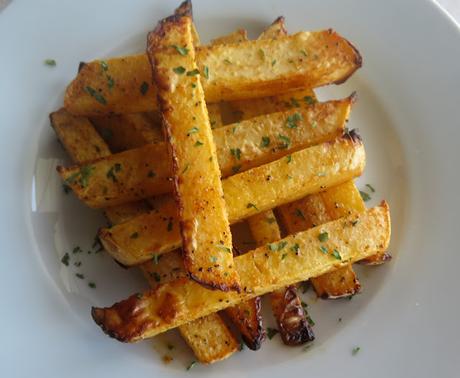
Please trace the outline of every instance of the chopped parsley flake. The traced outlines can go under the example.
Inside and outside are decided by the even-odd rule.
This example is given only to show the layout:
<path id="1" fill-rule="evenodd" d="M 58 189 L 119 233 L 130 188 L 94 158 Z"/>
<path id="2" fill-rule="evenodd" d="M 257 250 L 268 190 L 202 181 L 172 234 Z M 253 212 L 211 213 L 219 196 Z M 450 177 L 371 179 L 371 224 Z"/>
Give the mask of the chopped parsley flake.
<path id="1" fill-rule="evenodd" d="M 253 208 L 258 211 L 259 210 L 256 205 L 252 203 L 248 203 L 246 207 L 246 208 L 250 209 L 248 208 Z"/>
<path id="2" fill-rule="evenodd" d="M 89 282 L 88 285 L 90 288 L 95 289 L 96 288 L 96 284 L 93 282 Z"/>
<path id="3" fill-rule="evenodd" d="M 193 361 L 187 366 L 186 370 L 188 371 L 194 367 L 198 362 L 197 361 Z"/>
<path id="4" fill-rule="evenodd" d="M 324 242 L 328 240 L 329 238 L 329 236 L 328 232 L 321 232 L 318 236 L 319 241 Z"/>
<path id="5" fill-rule="evenodd" d="M 235 174 L 239 172 L 242 166 L 240 165 L 236 165 L 232 167 L 232 173 Z"/>
<path id="6" fill-rule="evenodd" d="M 367 193 L 363 191 L 359 191 L 360 194 L 362 199 L 363 199 L 363 201 L 367 202 L 367 201 L 371 200 L 371 196 Z"/>
<path id="7" fill-rule="evenodd" d="M 183 170 L 182 169 L 182 174 L 184 174 L 188 169 L 190 165 L 190 164 L 187 163 Z"/>
<path id="8" fill-rule="evenodd" d="M 176 45 L 172 45 L 171 47 L 175 48 L 178 53 L 183 56 L 186 56 L 187 55 L 189 51 L 185 46 L 183 47 Z"/>
<path id="9" fill-rule="evenodd" d="M 108 69 L 108 65 L 106 61 L 102 60 L 100 62 L 101 69 L 104 71 L 107 71 Z"/>
<path id="10" fill-rule="evenodd" d="M 68 184 L 73 184 L 78 179 L 79 184 L 84 188 L 88 186 L 89 178 L 91 176 L 92 172 L 95 168 L 90 166 L 84 166 L 80 168 L 80 171 L 74 173 L 64 181 Z"/>
<path id="11" fill-rule="evenodd" d="M 96 90 L 93 88 L 89 86 L 86 86 L 85 89 L 86 92 L 91 96 L 98 102 L 104 105 L 108 104 L 104 96 Z"/>
<path id="12" fill-rule="evenodd" d="M 300 105 L 297 99 L 293 98 L 291 98 L 290 101 L 290 105 L 293 107 L 300 107 Z"/>
<path id="13" fill-rule="evenodd" d="M 160 282 L 161 280 L 161 278 L 158 272 L 150 272 L 150 276 L 153 277 L 156 282 Z"/>
<path id="14" fill-rule="evenodd" d="M 278 330 L 273 328 L 267 327 L 267 337 L 271 340 L 275 335 L 279 333 L 279 331 Z"/>
<path id="15" fill-rule="evenodd" d="M 194 147 L 198 147 L 203 145 L 204 143 L 198 140 L 198 141 L 195 142 Z"/>
<path id="16" fill-rule="evenodd" d="M 305 50 L 300 50 L 300 53 L 306 57 L 307 57 L 307 54 Z"/>
<path id="17" fill-rule="evenodd" d="M 300 249 L 300 247 L 298 243 L 296 243 L 290 248 L 293 252 L 298 253 Z"/>
<path id="18" fill-rule="evenodd" d="M 139 89 L 140 89 L 141 94 L 144 95 L 146 94 L 149 88 L 149 84 L 148 83 L 144 81 L 141 85 Z"/>
<path id="19" fill-rule="evenodd" d="M 210 260 L 212 263 L 216 263 L 217 261 L 217 257 L 215 256 L 210 256 Z"/>
<path id="20" fill-rule="evenodd" d="M 233 63 L 228 59 L 224 59 L 224 63 L 229 64 L 229 65 Z"/>
<path id="21" fill-rule="evenodd" d="M 273 217 L 268 217 L 270 218 L 266 218 L 266 220 L 268 224 L 272 224 L 276 222 L 276 219 Z"/>
<path id="22" fill-rule="evenodd" d="M 366 188 L 367 186 L 371 192 L 374 193 L 375 191 L 374 187 L 372 185 L 368 184 L 366 184 Z"/>
<path id="23" fill-rule="evenodd" d="M 203 70 L 203 74 L 206 79 L 209 79 L 209 70 L 208 66 L 204 66 Z"/>
<path id="24" fill-rule="evenodd" d="M 328 249 L 326 247 L 322 246 L 320 246 L 320 249 L 323 254 L 327 254 L 328 253 Z"/>
<path id="25" fill-rule="evenodd" d="M 61 260 L 61 263 L 65 265 L 65 266 L 69 266 L 69 261 L 70 257 L 68 253 L 65 253 Z"/>
<path id="26" fill-rule="evenodd" d="M 118 180 L 117 181 L 116 173 L 120 172 L 122 168 L 122 167 L 120 163 L 115 163 L 109 170 L 106 175 L 108 179 L 109 178 L 112 179 L 113 182 L 117 182 Z"/>
<path id="27" fill-rule="evenodd" d="M 219 248 L 228 253 L 232 253 L 232 252 L 231 248 L 230 248 L 226 246 L 221 244 L 217 244 L 217 248 Z"/>
<path id="28" fill-rule="evenodd" d="M 351 224 L 353 227 L 357 225 L 359 223 L 359 219 L 352 221 Z"/>
<path id="29" fill-rule="evenodd" d="M 336 249 L 334 249 L 332 253 L 332 256 L 336 258 L 338 260 L 342 260 L 342 258 L 338 250 Z"/>
<path id="30" fill-rule="evenodd" d="M 287 159 L 287 163 L 291 163 L 292 159 L 292 157 L 293 156 L 289 155 L 285 158 Z"/>
<path id="31" fill-rule="evenodd" d="M 78 253 L 82 253 L 84 251 L 78 246 L 77 246 L 73 248 L 72 253 L 74 254 Z"/>
<path id="32" fill-rule="evenodd" d="M 287 253 L 283 253 L 281 257 L 281 260 L 283 260 L 287 257 Z"/>
<path id="33" fill-rule="evenodd" d="M 273 67 L 276 63 L 278 61 L 274 60 L 271 62 L 271 66 Z"/>
<path id="34" fill-rule="evenodd" d="M 310 326 L 312 327 L 316 324 L 315 323 L 312 318 L 308 315 L 307 314 L 306 319 L 307 321 Z"/>
<path id="35" fill-rule="evenodd" d="M 313 128 L 316 128 L 317 126 L 317 122 L 315 121 L 314 120 L 311 124 L 312 129 Z"/>
<path id="36" fill-rule="evenodd" d="M 238 160 L 240 160 L 241 156 L 241 152 L 240 148 L 232 148 L 231 150 L 230 148 L 231 155 L 235 157 Z"/>
<path id="37" fill-rule="evenodd" d="M 361 349 L 358 345 L 356 348 L 355 346 L 352 350 L 352 355 L 355 356 Z"/>
<path id="38" fill-rule="evenodd" d="M 283 143 L 278 147 L 281 149 L 287 149 L 291 143 L 291 140 L 286 136 L 279 134 L 278 137 Z"/>
<path id="39" fill-rule="evenodd" d="M 152 261 L 154 265 L 158 265 L 161 255 L 155 254 L 157 255 L 155 255 L 152 257 Z"/>
<path id="40" fill-rule="evenodd" d="M 195 69 L 191 71 L 188 71 L 186 75 L 189 76 L 195 76 L 199 74 L 200 73 L 198 69 Z"/>
<path id="41" fill-rule="evenodd" d="M 80 279 L 84 279 L 84 275 L 80 273 L 76 273 L 75 276 Z"/>
<path id="42" fill-rule="evenodd" d="M 270 138 L 266 136 L 264 136 L 263 135 L 262 140 L 260 144 L 260 147 L 268 147 L 270 144 Z"/>
<path id="43" fill-rule="evenodd" d="M 297 112 L 293 114 L 288 116 L 287 118 L 286 125 L 287 127 L 293 129 L 298 127 L 298 123 L 297 122 L 301 121 L 303 119 L 301 114 Z"/>
<path id="44" fill-rule="evenodd" d="M 311 96 L 306 96 L 303 98 L 305 102 L 309 105 L 312 105 L 316 103 L 316 100 Z"/>
<path id="45" fill-rule="evenodd" d="M 304 220 L 306 220 L 305 216 L 301 209 L 297 208 L 295 211 L 295 215 L 300 218 Z"/>
<path id="46" fill-rule="evenodd" d="M 188 136 L 192 134 L 196 133 L 200 130 L 196 127 L 192 127 L 189 131 L 188 129 L 187 136 Z"/>
<path id="47" fill-rule="evenodd" d="M 173 68 L 173 72 L 175 72 L 177 74 L 184 74 L 186 70 L 183 66 L 180 66 Z"/>
<path id="48" fill-rule="evenodd" d="M 56 61 L 53 59 L 45 59 L 44 62 L 45 65 L 50 66 L 54 66 L 52 67 L 56 66 Z"/>

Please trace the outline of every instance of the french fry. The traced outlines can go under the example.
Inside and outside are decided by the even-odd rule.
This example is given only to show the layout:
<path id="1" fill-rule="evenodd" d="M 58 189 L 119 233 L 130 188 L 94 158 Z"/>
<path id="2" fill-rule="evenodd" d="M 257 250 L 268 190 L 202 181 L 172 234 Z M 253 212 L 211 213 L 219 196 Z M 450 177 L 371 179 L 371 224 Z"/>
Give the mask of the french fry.
<path id="1" fill-rule="evenodd" d="M 363 212 L 366 208 L 364 202 L 356 186 L 353 181 L 351 181 L 338 186 L 330 188 L 321 194 L 321 197 L 327 210 L 333 219 L 337 219 L 353 212 Z M 369 257 L 359 262 L 360 264 L 369 265 L 379 265 L 391 260 L 391 255 L 385 251 L 382 252 Z"/>
<path id="2" fill-rule="evenodd" d="M 250 170 L 223 180 L 222 184 L 230 223 L 234 223 L 256 214 L 299 199 L 332 186 L 340 184 L 358 176 L 362 173 L 365 163 L 365 154 L 361 139 L 353 132 L 334 141 L 311 147 L 291 154 L 289 158 L 285 157 L 276 161 Z M 151 259 L 154 255 L 169 252 L 182 246 L 177 219 L 177 209 L 173 200 L 169 197 L 162 197 L 154 207 L 154 211 L 114 227 L 100 229 L 99 236 L 105 248 L 116 260 L 126 265 L 135 265 Z"/>
<path id="3" fill-rule="evenodd" d="M 345 81 L 362 63 L 361 57 L 356 49 L 345 39 L 332 30 L 324 30 L 313 32 L 303 32 L 275 39 L 267 39 L 215 46 L 205 46 L 197 48 L 196 57 L 199 71 L 209 73 L 202 83 L 207 102 L 231 101 L 251 98 L 271 96 L 297 88 L 312 88 Z M 89 62 L 82 64 L 76 78 L 71 82 L 66 91 L 64 101 L 65 107 L 70 113 L 78 115 L 101 115 L 113 113 L 133 113 L 157 110 L 156 95 L 157 90 L 151 85 L 152 78 L 148 60 L 145 54 Z"/>
<path id="4" fill-rule="evenodd" d="M 321 275 L 346 264 L 356 262 L 388 247 L 391 232 L 389 209 L 385 202 L 378 207 L 325 224 L 283 239 L 275 245 L 263 246 L 234 259 L 242 287 L 247 287 L 242 293 L 231 292 L 211 291 L 190 280 L 180 279 L 161 285 L 155 289 L 140 295 L 134 295 L 108 308 L 92 308 L 92 316 L 96 323 L 109 335 L 120 341 L 132 342 L 151 337 L 172 328 L 231 306 L 243 301 L 313 277 Z M 329 235 L 328 241 L 319 241 L 319 235 L 325 232 Z M 321 246 L 331 252 L 326 254 L 321 251 Z M 282 259 L 283 250 L 288 252 L 288 256 Z"/>
<path id="5" fill-rule="evenodd" d="M 313 194 L 292 203 L 282 206 L 277 209 L 279 214 L 288 233 L 296 233 L 328 222 L 334 219 L 328 212 L 320 194 Z M 360 284 L 351 266 L 349 265 L 318 277 L 312 278 L 311 282 L 318 296 L 324 299 L 333 299 L 350 296 L 356 294 L 360 289 Z"/>
<path id="6" fill-rule="evenodd" d="M 83 162 L 109 156 L 111 153 L 107 145 L 94 128 L 87 118 L 74 116 L 72 115 L 63 108 L 50 114 L 50 122 L 63 146 L 74 162 Z"/>
<path id="7" fill-rule="evenodd" d="M 179 207 L 179 214 L 183 248 L 184 265 L 191 279 L 205 286 L 224 291 L 239 290 L 238 276 L 234 268 L 232 250 L 232 240 L 220 177 L 221 175 L 217 159 L 215 146 L 196 63 L 191 31 L 191 17 L 172 17 L 161 21 L 155 30 L 148 35 L 147 53 L 152 66 L 154 80 L 158 88 L 158 96 L 170 152 L 173 159 L 174 194 Z"/>
<path id="8" fill-rule="evenodd" d="M 297 345 L 314 340 L 314 335 L 307 319 L 308 315 L 303 307 L 300 299 L 297 294 L 296 286 L 292 285 L 276 290 L 269 295 L 273 313 L 277 321 L 279 331 L 283 342 L 287 345 Z M 266 245 L 272 243 L 281 239 L 281 234 L 274 212 L 270 210 L 248 218 L 248 224 L 252 235 L 258 246 Z M 282 260 L 288 256 L 286 252 L 282 254 Z"/>
<path id="9" fill-rule="evenodd" d="M 353 95 L 345 99 L 315 104 L 311 106 L 306 104 L 298 108 L 261 116 L 213 130 L 213 137 L 217 147 L 217 158 L 223 176 L 226 177 L 237 172 L 242 172 L 250 168 L 270 162 L 290 153 L 309 146 L 332 140 L 342 134 L 354 100 Z M 68 183 L 77 196 L 90 207 L 107 207 L 148 197 L 171 191 L 172 186 L 170 182 L 171 170 L 166 143 L 158 143 L 119 153 L 83 166 L 59 167 L 58 171 L 64 181 Z M 71 180 L 72 177 L 77 178 L 82 169 L 91 172 L 83 187 L 81 180 Z M 217 113 L 213 109 L 214 122 L 219 122 Z M 190 137 L 199 138 L 195 131 Z M 192 126 L 188 129 L 194 131 L 196 126 Z M 112 171 L 117 167 L 121 168 L 116 172 Z"/>
<path id="10" fill-rule="evenodd" d="M 63 180 L 84 203 L 93 208 L 109 207 L 147 198 L 153 195 L 172 191 L 172 184 L 169 179 L 171 169 L 166 160 L 163 164 L 155 164 L 159 156 L 166 156 L 165 144 L 160 144 L 151 144 L 135 149 L 125 151 L 97 160 L 65 168 L 58 165 L 57 170 Z"/>
<path id="11" fill-rule="evenodd" d="M 100 135 L 104 137 L 112 152 L 118 152 L 144 146 L 146 144 L 162 142 L 164 139 L 160 124 L 152 121 L 152 117 L 145 113 L 132 114 L 114 115 L 98 117 L 91 117 L 90 120 L 96 128 Z"/>

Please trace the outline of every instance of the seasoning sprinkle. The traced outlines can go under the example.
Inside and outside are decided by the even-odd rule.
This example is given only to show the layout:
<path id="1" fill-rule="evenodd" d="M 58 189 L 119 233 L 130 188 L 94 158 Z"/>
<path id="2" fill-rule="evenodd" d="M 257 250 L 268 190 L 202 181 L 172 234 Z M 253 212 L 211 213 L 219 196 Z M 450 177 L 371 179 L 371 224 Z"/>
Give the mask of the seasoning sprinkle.
<path id="1" fill-rule="evenodd" d="M 268 147 L 270 144 L 270 138 L 266 136 L 264 136 L 263 135 L 262 140 L 260 144 L 260 147 Z"/>
<path id="2" fill-rule="evenodd" d="M 364 202 L 366 202 L 370 200 L 371 200 L 371 196 L 367 193 L 363 191 L 359 191 L 360 195 Z"/>
<path id="3" fill-rule="evenodd" d="M 143 95 L 145 95 L 147 92 L 149 88 L 149 84 L 148 83 L 144 81 L 141 85 L 139 89 L 140 89 L 140 93 Z"/>
<path id="4" fill-rule="evenodd" d="M 259 210 L 256 205 L 252 203 L 248 203 L 246 207 L 246 208 L 250 209 L 248 208 L 253 208 L 258 211 Z"/>
<path id="5" fill-rule="evenodd" d="M 233 156 L 238 160 L 240 160 L 241 156 L 241 152 L 240 148 L 231 148 L 230 151 L 232 156 Z"/>
<path id="6" fill-rule="evenodd" d="M 70 257 L 68 253 L 65 253 L 61 260 L 61 263 L 65 265 L 65 266 L 69 266 L 69 263 Z"/>
<path id="7" fill-rule="evenodd" d="M 86 86 L 85 89 L 86 92 L 91 96 L 98 102 L 104 105 L 108 104 L 104 96 L 93 88 L 89 86 Z"/>
<path id="8" fill-rule="evenodd" d="M 267 327 L 267 337 L 271 340 L 275 335 L 279 333 L 279 331 L 278 330 L 273 328 Z"/>

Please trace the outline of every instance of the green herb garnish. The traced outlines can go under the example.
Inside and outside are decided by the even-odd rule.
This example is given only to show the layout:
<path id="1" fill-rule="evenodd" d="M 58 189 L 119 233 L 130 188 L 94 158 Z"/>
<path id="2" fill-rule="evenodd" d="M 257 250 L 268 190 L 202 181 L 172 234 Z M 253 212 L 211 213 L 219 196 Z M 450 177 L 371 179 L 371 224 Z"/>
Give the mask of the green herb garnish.
<path id="1" fill-rule="evenodd" d="M 292 159 L 292 155 L 288 155 L 287 157 L 286 155 L 287 162 L 288 164 L 291 163 Z"/>
<path id="2" fill-rule="evenodd" d="M 80 273 L 76 273 L 75 276 L 80 279 L 84 279 L 84 275 Z"/>
<path id="3" fill-rule="evenodd" d="M 332 256 L 336 258 L 338 260 L 342 260 L 342 258 L 338 250 L 336 249 L 334 249 L 332 253 Z"/>
<path id="4" fill-rule="evenodd" d="M 295 211 L 295 215 L 300 218 L 304 220 L 306 220 L 305 216 L 301 209 L 297 208 Z"/>
<path id="5" fill-rule="evenodd" d="M 204 143 L 198 140 L 198 141 L 195 142 L 194 147 L 198 147 L 203 145 Z"/>
<path id="6" fill-rule="evenodd" d="M 236 165 L 232 167 L 232 173 L 236 174 L 237 173 L 239 172 L 242 166 L 240 165 Z"/>
<path id="7" fill-rule="evenodd" d="M 279 134 L 278 137 L 283 143 L 278 147 L 281 149 L 287 149 L 289 146 L 291 142 L 291 140 L 286 136 Z"/>
<path id="8" fill-rule="evenodd" d="M 367 193 L 363 191 L 359 191 L 360 194 L 362 199 L 363 199 L 363 201 L 367 202 L 367 201 L 371 200 L 371 196 Z"/>
<path id="9" fill-rule="evenodd" d="M 299 252 L 300 248 L 299 244 L 297 243 L 295 243 L 290 249 L 297 254 Z"/>
<path id="10" fill-rule="evenodd" d="M 93 282 L 89 282 L 88 285 L 90 288 L 95 289 L 96 288 L 96 284 Z"/>
<path id="11" fill-rule="evenodd" d="M 219 248 L 228 253 L 232 253 L 232 252 L 231 248 L 230 248 L 226 246 L 221 244 L 217 244 L 216 247 Z"/>
<path id="12" fill-rule="evenodd" d="M 279 331 L 278 330 L 273 328 L 267 327 L 267 337 L 271 340 L 275 335 L 279 333 Z"/>
<path id="13" fill-rule="evenodd" d="M 184 74 L 186 70 L 183 66 L 179 66 L 174 68 L 173 67 L 173 71 L 177 74 Z"/>
<path id="14" fill-rule="evenodd" d="M 194 367 L 198 362 L 197 361 L 193 361 L 187 366 L 186 370 L 188 371 Z"/>
<path id="15" fill-rule="evenodd" d="M 190 50 L 185 47 L 186 46 L 182 47 L 177 45 L 172 45 L 171 47 L 175 48 L 178 53 L 183 56 L 186 56 Z"/>
<path id="16" fill-rule="evenodd" d="M 106 175 L 108 179 L 109 178 L 112 179 L 113 182 L 117 182 L 118 180 L 117 181 L 116 173 L 120 172 L 122 168 L 122 167 L 120 163 L 115 163 L 109 170 Z"/>
<path id="17" fill-rule="evenodd" d="M 316 100 L 311 96 L 306 96 L 303 98 L 305 102 L 309 105 L 312 105 L 316 103 Z"/>
<path id="18" fill-rule="evenodd" d="M 228 59 L 224 59 L 224 63 L 229 64 L 229 65 L 233 63 Z"/>
<path id="19" fill-rule="evenodd" d="M 65 265 L 65 266 L 69 266 L 69 261 L 70 257 L 68 253 L 65 253 L 63 257 L 61 259 L 61 263 Z"/>
<path id="20" fill-rule="evenodd" d="M 187 133 L 187 136 L 191 136 L 190 135 L 198 132 L 200 130 L 196 127 L 192 127 Z"/>
<path id="21" fill-rule="evenodd" d="M 352 350 L 352 355 L 355 356 L 361 349 L 358 345 L 356 348 L 355 346 Z"/>
<path id="22" fill-rule="evenodd" d="M 200 73 L 198 69 L 195 69 L 191 71 L 188 71 L 186 75 L 189 76 L 195 76 L 199 74 Z"/>
<path id="23" fill-rule="evenodd" d="M 274 60 L 271 62 L 271 66 L 273 67 L 276 63 L 278 61 Z"/>
<path id="24" fill-rule="evenodd" d="M 321 232 L 318 236 L 319 241 L 324 242 L 328 240 L 329 238 L 328 232 Z"/>
<path id="25" fill-rule="evenodd" d="M 286 125 L 287 127 L 293 129 L 298 127 L 298 126 L 297 122 L 301 121 L 303 119 L 301 114 L 297 112 L 293 114 L 288 116 L 287 118 Z"/>
<path id="26" fill-rule="evenodd" d="M 258 211 L 259 210 L 256 205 L 252 203 L 248 203 L 246 207 L 246 208 L 250 209 L 248 208 L 253 208 Z"/>
<path id="27" fill-rule="evenodd" d="M 260 144 L 260 147 L 268 147 L 270 144 L 270 138 L 266 136 L 264 136 L 263 135 L 262 140 Z"/>
<path id="28" fill-rule="evenodd" d="M 372 185 L 368 184 L 366 184 L 366 188 L 367 186 L 371 192 L 374 193 L 375 191 L 374 187 Z"/>
<path id="29" fill-rule="evenodd" d="M 206 79 L 209 79 L 209 70 L 208 66 L 204 66 L 203 70 L 203 74 Z"/>
<path id="30" fill-rule="evenodd" d="M 241 156 L 241 152 L 240 148 L 232 148 L 231 150 L 230 148 L 231 155 L 235 157 L 238 160 L 240 160 Z"/>
<path id="31" fill-rule="evenodd" d="M 97 101 L 102 104 L 106 106 L 107 102 L 104 96 L 93 88 L 89 86 L 85 86 L 85 91 Z"/>
<path id="32" fill-rule="evenodd" d="M 148 83 L 144 81 L 141 85 L 139 89 L 140 89 L 141 94 L 144 95 L 146 94 L 149 88 L 149 84 Z"/>
<path id="33" fill-rule="evenodd" d="M 56 61 L 53 59 L 45 59 L 44 62 L 45 65 L 50 66 L 54 66 L 52 67 L 56 66 Z"/>
<path id="34" fill-rule="evenodd" d="M 328 253 L 328 249 L 326 247 L 322 246 L 320 246 L 320 249 L 323 254 L 327 254 Z"/>

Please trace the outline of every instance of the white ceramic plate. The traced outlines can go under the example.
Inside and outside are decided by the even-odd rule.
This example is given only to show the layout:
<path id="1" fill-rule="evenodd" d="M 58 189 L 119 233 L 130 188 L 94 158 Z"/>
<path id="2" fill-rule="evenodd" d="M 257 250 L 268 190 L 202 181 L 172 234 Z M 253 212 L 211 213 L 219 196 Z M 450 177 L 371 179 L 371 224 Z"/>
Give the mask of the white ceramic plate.
<path id="1" fill-rule="evenodd" d="M 382 267 L 359 269 L 364 292 L 351 301 L 315 301 L 310 293 L 305 296 L 316 324 L 317 341 L 308 351 L 283 346 L 278 338 L 266 342 L 258 353 L 246 351 L 211 367 L 196 366 L 186 374 L 197 376 L 230 377 L 275 377 L 299 374 L 315 377 L 455 377 L 460 371 L 458 352 L 460 348 L 458 284 L 460 257 L 458 247 L 460 202 L 458 194 L 459 178 L 460 34 L 458 26 L 431 1 L 321 1 L 235 1 L 223 2 L 195 0 L 195 20 L 204 41 L 243 26 L 255 36 L 278 15 L 285 15 L 290 32 L 333 27 L 354 43 L 363 55 L 365 65 L 344 85 L 319 90 L 322 99 L 347 95 L 357 89 L 360 99 L 353 112 L 349 126 L 361 129 L 368 155 L 367 169 L 358 186 L 371 183 L 376 189 L 371 205 L 384 198 L 390 202 L 393 217 L 392 262 Z M 96 229 L 105 222 L 98 213 L 84 208 L 73 196 L 65 196 L 53 168 L 66 158 L 48 124 L 48 113 L 61 106 L 64 87 L 75 75 L 79 61 L 143 50 L 146 32 L 153 28 L 158 19 L 171 13 L 176 2 L 146 0 L 85 2 L 65 1 L 22 2 L 15 0 L 0 15 L 0 131 L 1 213 L 0 315 L 2 340 L 0 350 L 0 376 L 5 377 L 128 377 L 175 377 L 185 375 L 185 366 L 194 358 L 174 333 L 134 345 L 124 345 L 105 336 L 90 318 L 89 306 L 110 304 L 145 286 L 137 272 L 122 270 L 104 254 L 88 254 Z M 81 272 L 89 279 L 82 281 L 75 277 L 76 267 L 64 268 L 59 259 L 77 245 L 83 248 Z M 173 362 L 165 366 L 161 361 L 166 339 L 174 341 Z M 56 58 L 57 66 L 51 69 L 42 63 L 45 58 Z M 86 285 L 90 279 L 97 283 L 95 291 Z M 362 348 L 356 356 L 350 352 L 356 345 Z"/>

